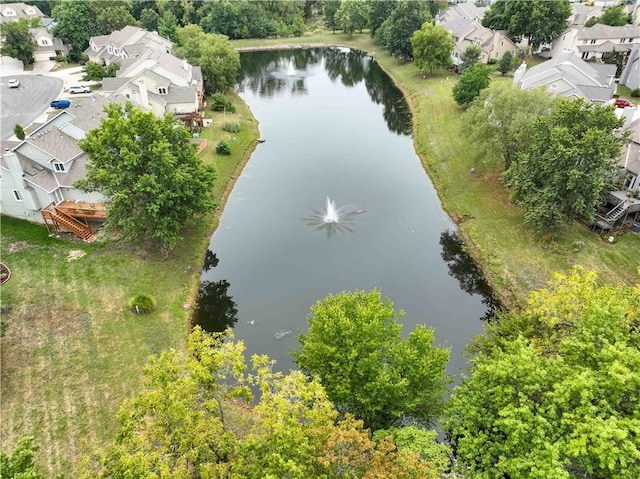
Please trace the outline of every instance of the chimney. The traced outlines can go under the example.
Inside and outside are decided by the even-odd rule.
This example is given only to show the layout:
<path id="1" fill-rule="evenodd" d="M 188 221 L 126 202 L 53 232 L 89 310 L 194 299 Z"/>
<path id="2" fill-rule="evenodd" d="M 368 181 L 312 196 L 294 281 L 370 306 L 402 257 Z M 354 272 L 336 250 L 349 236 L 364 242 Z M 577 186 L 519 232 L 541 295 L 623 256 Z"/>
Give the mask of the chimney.
<path id="1" fill-rule="evenodd" d="M 138 83 L 140 93 L 140 97 L 141 105 L 144 109 L 149 109 L 148 93 L 144 80 L 139 80 Z"/>

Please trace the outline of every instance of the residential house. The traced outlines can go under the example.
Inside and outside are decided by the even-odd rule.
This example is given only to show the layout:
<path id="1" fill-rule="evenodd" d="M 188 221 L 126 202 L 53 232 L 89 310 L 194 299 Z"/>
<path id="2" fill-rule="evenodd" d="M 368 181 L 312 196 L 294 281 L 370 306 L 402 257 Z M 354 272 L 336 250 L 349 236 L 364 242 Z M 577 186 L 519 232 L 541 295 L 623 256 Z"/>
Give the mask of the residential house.
<path id="1" fill-rule="evenodd" d="M 115 78 L 104 78 L 102 87 L 103 92 L 121 95 L 128 98 L 144 110 L 151 111 L 160 116 L 170 112 L 179 115 L 196 113 L 202 108 L 204 95 L 203 80 L 200 67 L 191 65 L 184 60 L 179 59 L 172 54 L 172 43 L 154 32 L 149 32 L 138 27 L 129 26 L 105 36 L 92 37 L 89 42 L 89 47 L 85 52 L 91 61 L 107 64 L 116 62 L 120 65 Z"/>
<path id="2" fill-rule="evenodd" d="M 41 61 L 47 61 L 52 59 L 57 56 L 65 56 L 69 54 L 69 49 L 60 38 L 53 36 L 45 27 L 41 27 L 37 28 L 31 28 L 30 31 L 36 43 L 36 49 L 34 53 L 34 59 L 36 62 Z"/>
<path id="3" fill-rule="evenodd" d="M 579 29 L 577 36 L 577 49 L 580 53 L 582 59 L 587 60 L 596 59 L 601 60 L 615 52 L 627 52 L 631 50 L 634 44 L 640 44 L 640 26 L 633 25 L 615 26 L 597 24 L 592 27 Z"/>
<path id="4" fill-rule="evenodd" d="M 640 223 L 640 180 L 640 119 L 639 115 L 633 115 L 634 119 L 623 128 L 621 132 L 630 132 L 630 142 L 623 150 L 619 160 L 620 172 L 620 189 L 611 191 L 607 195 L 606 202 L 600 210 L 594 227 L 604 230 L 611 230 L 618 225 L 631 224 L 631 222 Z"/>
<path id="5" fill-rule="evenodd" d="M 621 74 L 619 81 L 619 83 L 626 86 L 632 90 L 640 88 L 640 45 L 635 44 L 629 54 L 626 65 Z"/>
<path id="6" fill-rule="evenodd" d="M 22 19 L 40 19 L 41 23 L 45 16 L 38 7 L 32 5 L 28 5 L 24 3 L 5 3 L 0 5 L 0 24 L 8 23 L 18 21 Z"/>
<path id="7" fill-rule="evenodd" d="M 454 47 L 452 54 L 452 61 L 454 65 L 462 64 L 461 56 L 468 46 L 473 45 L 480 47 L 481 51 L 480 61 L 487 63 L 492 60 L 500 60 L 507 51 L 515 54 L 518 48 L 506 35 L 505 31 L 496 31 L 482 26 L 481 21 L 482 16 L 487 8 L 477 7 L 471 3 L 460 3 L 448 9 L 438 17 L 438 21 L 452 36 Z"/>
<path id="8" fill-rule="evenodd" d="M 616 71 L 616 65 L 593 63 L 587 63 L 571 52 L 567 52 L 535 66 L 528 70 L 526 63 L 521 64 L 514 74 L 513 83 L 523 89 L 529 89 L 544 86 L 550 93 L 566 97 L 581 98 L 594 103 L 607 103 L 612 100 L 615 89 L 614 79 Z"/>
<path id="9" fill-rule="evenodd" d="M 0 197 L 4 214 L 37 222 L 44 222 L 41 210 L 53 202 L 57 204 L 64 201 L 74 202 L 101 203 L 102 197 L 97 193 L 85 193 L 73 186 L 74 181 L 86 177 L 86 166 L 89 159 L 76 143 L 84 137 L 86 131 L 99 126 L 100 122 L 106 115 L 103 110 L 106 104 L 113 102 L 125 103 L 125 98 L 107 98 L 98 94 L 73 101 L 72 107 L 61 112 L 31 132 L 23 141 L 4 144 L 4 148 L 0 162 Z"/>

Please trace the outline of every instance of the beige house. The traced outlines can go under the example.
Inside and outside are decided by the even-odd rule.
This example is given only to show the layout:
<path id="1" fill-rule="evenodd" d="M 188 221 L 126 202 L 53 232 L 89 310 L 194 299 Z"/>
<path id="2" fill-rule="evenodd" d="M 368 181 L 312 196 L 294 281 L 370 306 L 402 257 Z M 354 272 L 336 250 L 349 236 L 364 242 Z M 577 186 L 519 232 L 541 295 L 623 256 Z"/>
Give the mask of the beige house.
<path id="1" fill-rule="evenodd" d="M 517 45 L 509 39 L 504 31 L 496 31 L 482 26 L 481 19 L 487 7 L 478 7 L 471 3 L 460 3 L 451 7 L 438 17 L 438 23 L 444 27 L 452 36 L 454 47 L 452 54 L 452 61 L 454 65 L 460 65 L 462 54 L 468 46 L 473 45 L 480 47 L 481 51 L 480 59 L 484 64 L 492 60 L 497 61 L 501 59 L 507 51 L 513 54 L 518 50 Z"/>
<path id="2" fill-rule="evenodd" d="M 68 47 L 63 42 L 60 38 L 54 36 L 45 28 L 42 27 L 38 28 L 31 28 L 30 31 L 36 43 L 36 49 L 34 52 L 34 59 L 36 62 L 41 61 L 47 61 L 57 56 L 66 56 L 69 51 Z"/>
<path id="3" fill-rule="evenodd" d="M 28 5 L 24 3 L 5 3 L 0 5 L 0 24 L 18 21 L 24 19 L 40 19 L 41 22 L 45 17 L 41 10 L 37 7 L 32 5 Z"/>
<path id="4" fill-rule="evenodd" d="M 104 64 L 116 63 L 120 65 L 115 78 L 104 78 L 102 88 L 104 93 L 122 96 L 130 100 L 144 110 L 151 111 L 160 116 L 169 113 L 180 115 L 193 114 L 202 109 L 204 94 L 202 74 L 200 68 L 174 56 L 172 52 L 172 43 L 154 32 L 149 32 L 138 27 L 129 26 L 105 36 L 92 37 L 89 42 L 89 47 L 85 52 L 90 60 Z"/>

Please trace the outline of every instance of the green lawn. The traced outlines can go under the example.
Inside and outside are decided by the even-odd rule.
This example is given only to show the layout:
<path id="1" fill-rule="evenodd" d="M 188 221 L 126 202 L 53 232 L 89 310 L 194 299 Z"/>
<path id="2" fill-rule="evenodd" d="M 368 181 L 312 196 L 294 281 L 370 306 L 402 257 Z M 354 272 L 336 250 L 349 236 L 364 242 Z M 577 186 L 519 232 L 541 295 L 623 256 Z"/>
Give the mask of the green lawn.
<path id="1" fill-rule="evenodd" d="M 218 174 L 215 190 L 219 205 L 216 211 L 189 226 L 179 247 L 167 258 L 157 254 L 125 248 L 104 238 L 93 244 L 48 237 L 45 227 L 2 217 L 1 260 L 12 270 L 12 278 L 1 289 L 2 319 L 10 325 L 1 341 L 2 448 L 11 448 L 22 435 L 34 435 L 41 447 L 37 460 L 49 477 L 64 471 L 71 478 L 76 460 L 111 437 L 115 429 L 114 416 L 121 401 L 136 392 L 147 356 L 172 347 L 184 347 L 204 253 L 227 194 L 255 146 L 258 124 L 235 94 L 231 96 L 239 111 L 234 114 L 205 112 L 214 124 L 200 135 L 209 142 L 202 155 L 204 161 L 216 163 Z M 446 74 L 423 80 L 412 64 L 399 62 L 374 45 L 366 33 L 349 36 L 320 31 L 300 38 L 233 42 L 236 47 L 279 45 L 333 44 L 351 46 L 371 53 L 405 93 L 414 113 L 414 138 L 416 149 L 438 190 L 444 206 L 460 224 L 462 234 L 500 296 L 512 305 L 522 301 L 528 291 L 543 286 L 555 271 L 565 271 L 575 263 L 600 271 L 604 280 L 630 284 L 638 281 L 640 235 L 625 234 L 613 245 L 605 244 L 598 236 L 578 225 L 561 229 L 554 237 L 540 237 L 522 224 L 522 212 L 508 203 L 508 195 L 494 170 L 474 156 L 473 145 L 468 144 L 461 129 L 461 109 L 451 100 L 451 89 L 457 78 Z M 137 292 L 153 294 L 159 303 L 156 312 L 148 316 L 137 316 L 127 309 L 127 300 Z M 223 139 L 231 145 L 232 156 L 215 155 L 215 144 Z M 239 122 L 242 128 L 238 134 L 225 133 L 220 126 L 226 121 Z"/>
<path id="2" fill-rule="evenodd" d="M 89 245 L 72 237 L 49 238 L 45 227 L 2 216 L 1 259 L 11 270 L 11 279 L 1 288 L 2 321 L 8 323 L 6 334 L 1 340 L 2 449 L 11 448 L 20 436 L 34 435 L 40 447 L 38 462 L 48 474 L 66 473 L 73 477 L 74 466 L 79 458 L 112 436 L 115 431 L 115 414 L 123 399 L 132 395 L 139 387 L 142 368 L 150 355 L 172 348 L 184 348 L 190 327 L 189 316 L 195 299 L 204 253 L 220 213 L 220 209 L 186 228 L 184 239 L 169 257 L 122 247 L 105 237 Z M 225 115 L 208 111 L 205 116 L 213 119 L 213 125 L 200 135 L 209 142 L 201 157 L 216 164 L 218 176 L 214 190 L 220 207 L 232 184 L 232 179 L 250 156 L 257 136 L 257 124 L 246 107 L 236 95 L 231 95 L 239 113 Z M 151 294 L 158 300 L 157 311 L 147 316 L 136 316 L 127 307 L 128 298 L 139 292 Z M 229 141 L 233 155 L 223 157 L 215 154 L 215 145 L 222 139 Z M 241 123 L 241 132 L 232 135 L 220 129 L 226 120 Z"/>

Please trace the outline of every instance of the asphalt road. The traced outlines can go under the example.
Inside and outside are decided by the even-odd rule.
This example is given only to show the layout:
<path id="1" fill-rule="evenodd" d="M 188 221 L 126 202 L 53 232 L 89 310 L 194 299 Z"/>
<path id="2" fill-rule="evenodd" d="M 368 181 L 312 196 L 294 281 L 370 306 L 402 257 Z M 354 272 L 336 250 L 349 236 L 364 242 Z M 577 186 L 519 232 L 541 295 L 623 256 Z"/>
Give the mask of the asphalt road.
<path id="1" fill-rule="evenodd" d="M 63 79 L 50 76 L 29 75 L 0 76 L 0 139 L 5 140 L 12 136 L 14 125 L 18 122 L 24 129 L 45 112 L 49 107 L 50 102 L 59 96 L 63 87 Z M 8 87 L 8 79 L 19 79 L 21 85 L 18 89 Z"/>

